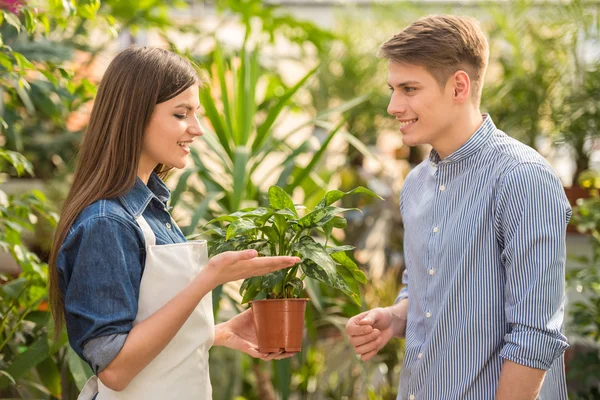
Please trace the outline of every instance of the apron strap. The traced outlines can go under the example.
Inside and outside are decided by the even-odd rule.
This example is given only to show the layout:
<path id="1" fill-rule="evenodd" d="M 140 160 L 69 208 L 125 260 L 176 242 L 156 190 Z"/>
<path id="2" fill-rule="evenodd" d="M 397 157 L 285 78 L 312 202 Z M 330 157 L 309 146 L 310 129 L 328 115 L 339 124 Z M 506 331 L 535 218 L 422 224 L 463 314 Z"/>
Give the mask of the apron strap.
<path id="1" fill-rule="evenodd" d="M 77 399 L 80 400 L 92 400 L 98 392 L 98 377 L 94 375 L 93 376 L 89 378 Z"/>
<path id="2" fill-rule="evenodd" d="M 140 216 L 136 218 L 136 221 L 142 230 L 142 231 L 144 235 L 146 246 L 154 246 L 156 243 L 156 238 L 154 233 L 149 225 L 145 219 L 141 214 Z"/>

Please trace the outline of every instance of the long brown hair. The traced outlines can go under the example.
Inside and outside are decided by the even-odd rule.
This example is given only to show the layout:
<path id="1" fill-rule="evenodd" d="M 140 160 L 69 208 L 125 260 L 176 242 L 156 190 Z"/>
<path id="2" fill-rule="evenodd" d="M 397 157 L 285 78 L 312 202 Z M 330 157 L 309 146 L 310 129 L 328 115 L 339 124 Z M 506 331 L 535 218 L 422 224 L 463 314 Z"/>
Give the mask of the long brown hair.
<path id="1" fill-rule="evenodd" d="M 59 277 L 56 264 L 58 253 L 70 228 L 82 210 L 97 200 L 117 197 L 129 191 L 135 184 L 142 145 L 143 134 L 156 104 L 169 100 L 200 81 L 197 72 L 189 62 L 172 52 L 158 48 L 132 47 L 123 51 L 115 57 L 108 67 L 100 83 L 88 125 L 80 147 L 73 183 L 62 210 L 49 259 L 49 298 L 57 335 L 61 330 L 64 323 L 64 302 L 59 286 Z M 159 164 L 155 170 L 163 179 L 168 169 Z"/>

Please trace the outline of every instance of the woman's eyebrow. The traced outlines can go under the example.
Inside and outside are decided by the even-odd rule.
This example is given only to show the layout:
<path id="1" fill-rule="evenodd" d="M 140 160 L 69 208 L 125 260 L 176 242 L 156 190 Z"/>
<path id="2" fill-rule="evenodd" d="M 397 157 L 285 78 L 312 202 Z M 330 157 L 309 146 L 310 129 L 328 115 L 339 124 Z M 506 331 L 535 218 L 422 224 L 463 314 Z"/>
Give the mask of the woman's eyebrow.
<path id="1" fill-rule="evenodd" d="M 174 107 L 177 108 L 186 108 L 187 110 L 192 111 L 194 110 L 192 106 L 188 103 L 182 103 Z M 199 105 L 196 109 L 196 110 L 200 109 L 201 106 Z"/>

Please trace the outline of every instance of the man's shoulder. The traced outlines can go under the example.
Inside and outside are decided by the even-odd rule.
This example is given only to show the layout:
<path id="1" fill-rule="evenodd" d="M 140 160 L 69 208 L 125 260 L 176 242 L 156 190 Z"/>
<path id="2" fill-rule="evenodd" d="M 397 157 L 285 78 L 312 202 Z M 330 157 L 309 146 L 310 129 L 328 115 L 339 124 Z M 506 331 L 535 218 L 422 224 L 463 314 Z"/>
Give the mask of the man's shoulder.
<path id="1" fill-rule="evenodd" d="M 541 168 L 553 171 L 547 160 L 537 151 L 531 147 L 510 136 L 499 130 L 498 130 L 491 141 L 489 148 L 491 155 L 490 160 L 496 164 L 502 171 L 502 175 L 509 173 L 516 168 L 529 169 L 533 170 Z"/>

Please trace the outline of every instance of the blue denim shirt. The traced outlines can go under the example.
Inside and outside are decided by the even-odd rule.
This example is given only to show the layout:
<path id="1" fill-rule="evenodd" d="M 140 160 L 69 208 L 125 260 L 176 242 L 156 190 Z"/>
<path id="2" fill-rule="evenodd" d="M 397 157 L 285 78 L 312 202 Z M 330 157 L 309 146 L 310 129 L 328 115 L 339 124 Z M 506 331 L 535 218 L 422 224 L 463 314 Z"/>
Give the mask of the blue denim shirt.
<path id="1" fill-rule="evenodd" d="M 162 180 L 153 172 L 146 186 L 138 177 L 133 188 L 125 194 L 115 199 L 105 199 L 94 202 L 82 211 L 70 229 L 59 251 L 57 262 L 60 288 L 64 297 L 66 325 L 70 344 L 79 356 L 88 363 L 96 374 L 106 367 L 120 351 L 137 314 L 140 284 L 146 257 L 144 236 L 135 218 L 142 214 L 154 232 L 157 245 L 186 242 L 185 238 L 170 216 L 168 209 L 170 193 Z"/>

